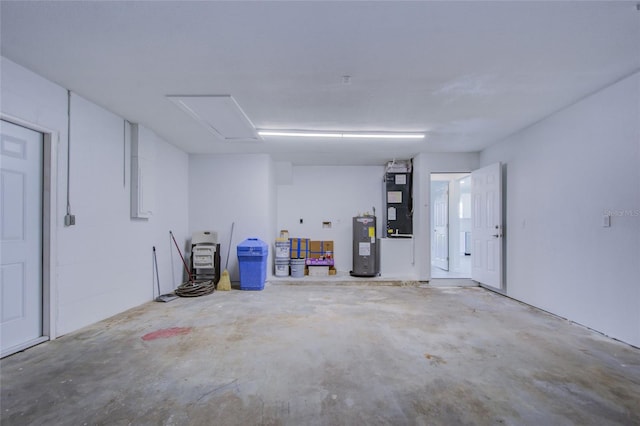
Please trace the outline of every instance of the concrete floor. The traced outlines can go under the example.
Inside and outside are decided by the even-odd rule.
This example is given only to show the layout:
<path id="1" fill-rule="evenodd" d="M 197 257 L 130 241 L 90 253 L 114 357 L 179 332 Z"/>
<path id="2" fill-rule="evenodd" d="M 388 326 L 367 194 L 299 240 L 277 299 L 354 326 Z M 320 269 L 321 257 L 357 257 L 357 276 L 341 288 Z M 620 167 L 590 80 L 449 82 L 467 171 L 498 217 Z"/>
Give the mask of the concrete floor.
<path id="1" fill-rule="evenodd" d="M 455 425 L 462 424 L 565 425 L 640 424 L 640 350 L 480 288 L 446 288 L 268 284 L 263 292 L 219 292 L 199 298 L 147 304 L 58 339 L 1 360 L 1 425 L 94 425 Z"/>

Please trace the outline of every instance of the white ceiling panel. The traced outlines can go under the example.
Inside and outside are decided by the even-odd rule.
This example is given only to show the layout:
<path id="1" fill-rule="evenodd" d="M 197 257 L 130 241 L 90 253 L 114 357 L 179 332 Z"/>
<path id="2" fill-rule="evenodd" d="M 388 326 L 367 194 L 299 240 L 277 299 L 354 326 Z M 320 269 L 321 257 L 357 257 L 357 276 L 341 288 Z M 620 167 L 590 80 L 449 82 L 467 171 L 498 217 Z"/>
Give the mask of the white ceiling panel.
<path id="1" fill-rule="evenodd" d="M 228 141 L 258 141 L 259 137 L 254 126 L 241 108 L 231 95 L 168 95 L 167 98 L 171 101 L 219 138 Z"/>
<path id="2" fill-rule="evenodd" d="M 173 144 L 190 153 L 269 153 L 277 160 L 305 164 L 384 164 L 389 158 L 404 158 L 420 152 L 471 152 L 480 150 L 640 69 L 640 14 L 634 1 L 335 1 L 271 2 L 165 1 L 81 1 L 47 2 L 0 1 L 0 41 L 2 55 L 128 119 L 146 125 Z M 425 140 L 387 143 L 354 139 L 332 143 L 322 140 L 293 140 L 289 137 L 266 139 L 258 143 L 232 143 L 222 139 L 165 99 L 167 94 L 212 94 L 231 94 L 257 129 L 309 129 L 320 131 L 426 132 Z M 352 76 L 346 85 L 342 76 Z"/>

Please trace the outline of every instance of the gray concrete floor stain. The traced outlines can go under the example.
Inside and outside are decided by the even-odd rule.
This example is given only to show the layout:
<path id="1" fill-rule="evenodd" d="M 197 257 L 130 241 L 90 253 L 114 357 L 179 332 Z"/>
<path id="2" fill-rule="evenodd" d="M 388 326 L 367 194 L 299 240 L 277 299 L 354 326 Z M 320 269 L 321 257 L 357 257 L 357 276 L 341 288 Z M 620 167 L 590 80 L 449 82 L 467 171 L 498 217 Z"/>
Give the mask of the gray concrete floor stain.
<path id="1" fill-rule="evenodd" d="M 58 339 L 1 360 L 1 423 L 5 425 L 364 425 L 441 425 L 640 424 L 640 350 L 481 288 L 448 288 L 368 286 L 294 285 L 268 285 L 262 292 L 218 292 L 204 297 L 146 304 Z M 144 341 L 142 335 L 170 328 L 190 328 L 190 332 Z"/>

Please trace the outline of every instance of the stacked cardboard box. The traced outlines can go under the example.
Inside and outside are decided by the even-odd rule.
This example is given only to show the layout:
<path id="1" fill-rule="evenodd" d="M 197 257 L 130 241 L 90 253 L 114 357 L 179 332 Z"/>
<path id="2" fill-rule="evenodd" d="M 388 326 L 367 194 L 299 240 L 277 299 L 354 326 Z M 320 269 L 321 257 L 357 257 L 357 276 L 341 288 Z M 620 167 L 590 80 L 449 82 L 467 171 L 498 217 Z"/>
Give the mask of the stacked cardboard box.
<path id="1" fill-rule="evenodd" d="M 336 271 L 334 264 L 334 246 L 333 241 L 311 241 L 307 238 L 289 238 L 289 242 L 290 248 L 289 253 L 291 259 L 305 259 L 305 275 L 320 276 L 335 275 Z"/>
<path id="2" fill-rule="evenodd" d="M 315 276 L 321 276 L 334 275 L 336 274 L 336 270 L 334 266 L 334 246 L 333 241 L 310 241 L 309 246 L 309 255 L 306 260 L 308 275 Z"/>
<path id="3" fill-rule="evenodd" d="M 309 257 L 309 238 L 289 238 L 290 246 L 290 259 L 305 259 Z"/>
<path id="4" fill-rule="evenodd" d="M 334 264 L 333 251 L 334 253 L 333 245 L 333 241 L 310 241 L 309 246 L 309 255 L 306 261 L 306 265 L 321 266 L 333 266 Z"/>

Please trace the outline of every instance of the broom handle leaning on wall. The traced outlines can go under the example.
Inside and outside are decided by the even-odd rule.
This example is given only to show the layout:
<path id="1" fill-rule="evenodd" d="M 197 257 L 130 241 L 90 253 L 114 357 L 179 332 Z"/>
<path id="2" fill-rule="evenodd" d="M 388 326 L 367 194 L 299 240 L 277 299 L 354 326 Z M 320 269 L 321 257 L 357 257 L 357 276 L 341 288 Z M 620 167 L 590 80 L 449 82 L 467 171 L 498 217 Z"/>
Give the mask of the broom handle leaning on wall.
<path id="1" fill-rule="evenodd" d="M 193 278 L 180 249 L 172 233 L 172 231 L 169 231 L 170 234 L 176 247 L 181 258 L 184 266 L 189 278 L 189 282 L 191 283 L 193 282 Z"/>
<path id="2" fill-rule="evenodd" d="M 235 222 L 232 222 L 231 233 L 230 238 L 227 255 L 225 266 L 225 270 L 229 269 L 228 268 L 228 264 L 231 246 L 232 242 L 234 227 Z"/>

